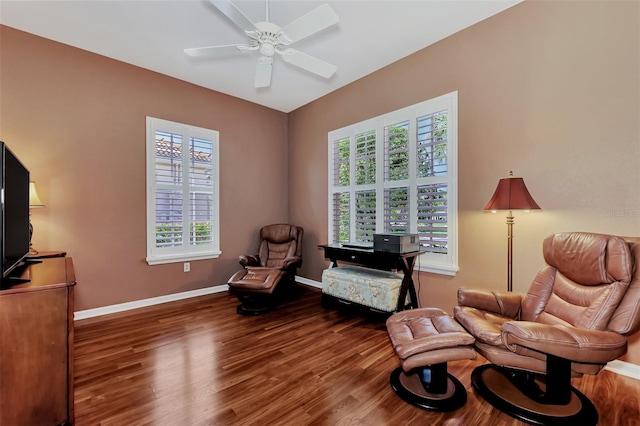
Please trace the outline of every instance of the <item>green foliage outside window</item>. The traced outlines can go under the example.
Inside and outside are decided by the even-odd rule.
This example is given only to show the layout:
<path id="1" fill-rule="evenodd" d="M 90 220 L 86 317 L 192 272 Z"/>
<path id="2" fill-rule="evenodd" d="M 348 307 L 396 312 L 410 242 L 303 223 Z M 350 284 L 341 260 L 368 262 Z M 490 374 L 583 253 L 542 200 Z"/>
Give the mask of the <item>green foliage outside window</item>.
<path id="1" fill-rule="evenodd" d="M 338 141 L 338 180 L 337 184 L 340 186 L 348 186 L 350 183 L 350 140 L 348 137 Z"/>
<path id="2" fill-rule="evenodd" d="M 441 112 L 418 118 L 418 125 L 417 170 L 417 177 L 424 177 L 442 175 L 447 175 L 447 148 L 448 144 L 447 135 L 447 116 L 445 112 Z"/>
<path id="3" fill-rule="evenodd" d="M 177 246 L 182 245 L 182 223 L 156 223 L 156 247 Z M 210 243 L 212 237 L 211 232 L 212 222 L 195 222 L 190 224 L 190 233 L 192 244 L 197 245 L 201 245 Z"/>
<path id="4" fill-rule="evenodd" d="M 195 222 L 190 224 L 190 232 L 192 243 L 196 245 L 201 245 L 206 244 L 211 242 L 211 222 Z"/>
<path id="5" fill-rule="evenodd" d="M 182 236 L 181 232 L 182 224 L 180 223 L 156 223 L 156 230 L 155 234 L 156 238 L 156 247 L 160 247 L 175 246 L 181 245 Z"/>
<path id="6" fill-rule="evenodd" d="M 388 181 L 404 180 L 409 178 L 409 121 L 404 122 L 386 127 L 387 137 L 387 159 L 388 163 L 387 176 Z"/>
<path id="7" fill-rule="evenodd" d="M 376 182 L 376 159 L 375 155 L 376 149 L 376 132 L 373 130 L 362 134 L 356 135 L 356 185 L 368 184 L 372 184 Z"/>

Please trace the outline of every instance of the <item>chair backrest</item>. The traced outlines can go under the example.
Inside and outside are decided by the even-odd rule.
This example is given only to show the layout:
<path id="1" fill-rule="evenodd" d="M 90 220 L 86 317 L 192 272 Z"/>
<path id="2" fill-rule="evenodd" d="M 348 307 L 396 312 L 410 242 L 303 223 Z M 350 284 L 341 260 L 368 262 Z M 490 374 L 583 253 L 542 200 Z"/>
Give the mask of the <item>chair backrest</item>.
<path id="1" fill-rule="evenodd" d="M 640 316 L 638 305 L 640 301 L 640 280 L 637 266 L 640 262 L 640 248 L 616 236 L 589 233 L 572 232 L 551 235 L 544 240 L 543 253 L 547 266 L 536 277 L 522 303 L 522 319 L 550 324 L 564 324 L 586 329 L 604 330 L 608 329 L 624 334 L 632 334 L 640 325 Z"/>
<path id="2" fill-rule="evenodd" d="M 301 256 L 303 231 L 303 228 L 288 224 L 275 224 L 263 227 L 260 232 L 260 237 L 261 241 L 258 253 L 261 265 L 266 267 L 279 268 L 283 268 L 283 260 L 288 257 Z"/>

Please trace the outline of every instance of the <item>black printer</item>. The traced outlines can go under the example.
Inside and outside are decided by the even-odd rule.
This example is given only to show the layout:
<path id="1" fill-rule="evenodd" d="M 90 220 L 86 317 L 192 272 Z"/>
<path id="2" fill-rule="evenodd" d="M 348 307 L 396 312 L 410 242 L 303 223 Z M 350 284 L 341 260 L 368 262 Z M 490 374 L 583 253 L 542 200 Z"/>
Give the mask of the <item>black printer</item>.
<path id="1" fill-rule="evenodd" d="M 373 247 L 374 251 L 379 251 L 383 252 L 396 253 L 400 254 L 405 253 L 419 251 L 419 238 L 418 234 L 398 233 L 382 233 L 380 234 L 373 234 Z"/>

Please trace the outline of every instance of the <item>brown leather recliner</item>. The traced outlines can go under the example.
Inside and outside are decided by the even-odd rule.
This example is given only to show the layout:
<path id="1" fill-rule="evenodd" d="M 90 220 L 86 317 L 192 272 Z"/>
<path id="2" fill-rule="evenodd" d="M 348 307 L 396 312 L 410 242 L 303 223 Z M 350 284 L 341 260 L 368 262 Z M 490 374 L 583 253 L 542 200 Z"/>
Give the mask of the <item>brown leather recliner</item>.
<path id="1" fill-rule="evenodd" d="M 228 281 L 229 291 L 237 296 L 241 303 L 237 309 L 237 313 L 245 315 L 255 315 L 267 312 L 275 306 L 277 294 L 285 284 L 293 282 L 297 269 L 302 263 L 301 251 L 304 228 L 287 224 L 274 224 L 263 227 L 260 231 L 260 246 L 257 254 L 240 256 L 239 262 L 243 269 L 234 274 Z"/>
<path id="2" fill-rule="evenodd" d="M 543 254 L 547 265 L 536 277 L 526 294 L 459 289 L 455 317 L 476 340 L 475 349 L 493 364 L 479 366 L 472 372 L 472 383 L 477 392 L 495 407 L 519 419 L 535 424 L 597 424 L 598 415 L 594 405 L 586 396 L 571 386 L 571 377 L 597 373 L 608 363 L 627 352 L 627 337 L 640 329 L 640 240 L 590 233 L 562 233 L 548 236 L 543 242 Z"/>

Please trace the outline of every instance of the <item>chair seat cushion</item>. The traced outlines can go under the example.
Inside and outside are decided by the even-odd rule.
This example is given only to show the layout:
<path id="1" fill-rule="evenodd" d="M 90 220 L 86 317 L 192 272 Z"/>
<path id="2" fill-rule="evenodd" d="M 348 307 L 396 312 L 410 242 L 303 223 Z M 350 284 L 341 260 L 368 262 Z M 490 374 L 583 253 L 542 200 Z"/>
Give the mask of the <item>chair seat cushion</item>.
<path id="1" fill-rule="evenodd" d="M 511 321 L 505 323 L 502 328 L 503 332 L 503 338 L 509 349 L 519 354 L 519 347 L 531 349 L 542 353 L 549 354 L 577 362 L 604 364 L 617 358 L 625 353 L 627 348 L 627 342 L 625 337 L 617 333 L 597 330 L 586 330 L 559 324 L 551 325 L 525 321 Z"/>
<path id="2" fill-rule="evenodd" d="M 229 291 L 236 294 L 245 292 L 256 293 L 271 294 L 274 290 L 277 284 L 286 273 L 278 268 L 256 267 L 248 267 L 233 275 L 228 281 Z"/>
<path id="3" fill-rule="evenodd" d="M 454 309 L 454 315 L 458 322 L 480 342 L 496 346 L 505 347 L 502 340 L 502 324 L 513 319 L 499 314 L 467 306 L 456 306 Z"/>

